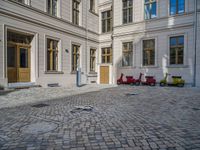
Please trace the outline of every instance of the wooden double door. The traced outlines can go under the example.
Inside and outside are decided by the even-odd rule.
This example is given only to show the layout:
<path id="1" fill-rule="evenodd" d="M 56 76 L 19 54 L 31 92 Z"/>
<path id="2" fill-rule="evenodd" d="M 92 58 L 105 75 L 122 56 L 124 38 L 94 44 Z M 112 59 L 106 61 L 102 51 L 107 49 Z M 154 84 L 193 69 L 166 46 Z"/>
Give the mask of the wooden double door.
<path id="1" fill-rule="evenodd" d="M 109 66 L 100 66 L 100 84 L 109 84 Z"/>
<path id="2" fill-rule="evenodd" d="M 8 83 L 21 82 L 30 82 L 30 45 L 22 44 L 13 43 L 9 43 L 7 47 L 7 71 Z"/>

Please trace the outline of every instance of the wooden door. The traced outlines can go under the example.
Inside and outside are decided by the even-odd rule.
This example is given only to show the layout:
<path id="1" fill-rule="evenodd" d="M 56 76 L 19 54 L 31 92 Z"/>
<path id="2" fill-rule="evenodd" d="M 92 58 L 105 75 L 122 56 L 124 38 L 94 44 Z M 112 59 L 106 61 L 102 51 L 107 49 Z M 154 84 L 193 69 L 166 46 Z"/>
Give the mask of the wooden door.
<path id="1" fill-rule="evenodd" d="M 100 84 L 109 84 L 109 66 L 101 66 L 100 69 Z"/>
<path id="2" fill-rule="evenodd" d="M 17 58 L 18 63 L 16 64 L 18 64 L 17 68 L 18 72 L 17 70 L 18 74 L 18 82 L 30 82 L 30 47 L 28 46 L 18 45 L 17 48 L 18 46 L 17 51 L 17 53 L 18 57 L 17 55 L 18 60 Z"/>
<path id="3" fill-rule="evenodd" d="M 18 46 L 14 45 L 11 44 L 7 46 L 7 67 L 8 65 L 7 71 L 8 83 L 18 82 L 17 81 L 17 47 Z"/>

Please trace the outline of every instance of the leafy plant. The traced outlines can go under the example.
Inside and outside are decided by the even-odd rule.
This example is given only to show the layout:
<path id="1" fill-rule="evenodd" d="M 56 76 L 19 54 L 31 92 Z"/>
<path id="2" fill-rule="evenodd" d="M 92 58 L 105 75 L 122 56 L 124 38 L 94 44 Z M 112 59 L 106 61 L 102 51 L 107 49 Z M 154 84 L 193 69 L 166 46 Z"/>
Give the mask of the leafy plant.
<path id="1" fill-rule="evenodd" d="M 0 84 L 0 90 L 4 90 L 4 86 Z"/>

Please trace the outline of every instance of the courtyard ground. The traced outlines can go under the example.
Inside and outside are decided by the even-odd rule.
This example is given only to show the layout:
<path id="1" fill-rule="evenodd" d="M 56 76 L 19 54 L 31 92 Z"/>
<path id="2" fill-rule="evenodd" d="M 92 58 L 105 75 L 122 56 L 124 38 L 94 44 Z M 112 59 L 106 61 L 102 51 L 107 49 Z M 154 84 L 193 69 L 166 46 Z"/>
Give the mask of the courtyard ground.
<path id="1" fill-rule="evenodd" d="M 149 150 L 200 150 L 200 89 L 194 88 L 181 88 L 167 87 L 163 88 L 157 87 L 148 87 L 142 86 L 138 87 L 130 86 L 120 86 L 93 92 L 57 98 L 53 100 L 42 100 L 35 103 L 36 104 L 29 103 L 15 107 L 7 108 L 1 107 L 0 112 L 0 149 L 17 149 L 21 150 L 26 149 L 30 150 L 37 149 L 45 149 L 52 150 L 69 149 L 80 150 L 111 149 Z"/>

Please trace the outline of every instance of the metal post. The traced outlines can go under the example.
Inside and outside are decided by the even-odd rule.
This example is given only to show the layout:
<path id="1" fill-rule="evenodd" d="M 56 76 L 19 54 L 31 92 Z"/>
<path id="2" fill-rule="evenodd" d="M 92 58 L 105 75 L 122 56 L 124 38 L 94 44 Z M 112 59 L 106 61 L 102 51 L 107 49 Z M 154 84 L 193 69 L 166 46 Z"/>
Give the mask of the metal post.
<path id="1" fill-rule="evenodd" d="M 195 36 L 194 41 L 194 47 L 195 45 L 194 50 L 194 72 L 193 83 L 193 87 L 197 86 L 196 85 L 196 74 L 197 66 L 196 68 L 197 63 L 196 65 L 197 57 L 197 0 L 195 0 L 195 16 L 194 31 Z"/>
<path id="2" fill-rule="evenodd" d="M 76 76 L 76 83 L 77 87 L 80 87 L 81 85 L 81 68 L 78 67 L 77 69 Z"/>

